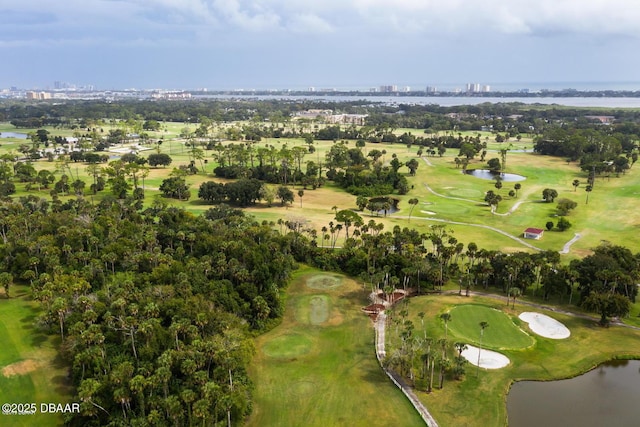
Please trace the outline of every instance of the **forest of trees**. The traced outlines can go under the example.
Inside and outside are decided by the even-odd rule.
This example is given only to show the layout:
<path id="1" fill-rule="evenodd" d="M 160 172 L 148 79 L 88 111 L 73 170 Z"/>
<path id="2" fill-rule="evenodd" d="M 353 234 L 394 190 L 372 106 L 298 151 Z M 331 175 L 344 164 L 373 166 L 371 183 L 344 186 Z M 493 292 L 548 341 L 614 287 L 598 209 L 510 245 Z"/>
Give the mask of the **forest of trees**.
<path id="1" fill-rule="evenodd" d="M 420 164 L 415 158 L 403 163 L 382 148 L 363 151 L 364 142 L 419 145 L 419 155 L 443 156 L 448 149 L 457 150 L 456 166 L 486 154 L 486 140 L 459 132 L 489 126 L 506 142 L 524 132 L 536 137 L 535 151 L 579 162 L 586 171 L 621 173 L 635 163 L 639 126 L 634 121 L 605 127 L 582 118 L 566 124 L 569 114 L 584 116 L 587 112 L 568 109 L 520 110 L 518 105 L 489 104 L 470 107 L 390 106 L 353 103 L 202 101 L 170 103 L 134 101 L 121 103 L 75 102 L 56 104 L 9 103 L 0 113 L 0 120 L 11 120 L 16 127 L 62 126 L 77 129 L 80 145 L 89 151 L 75 157 L 59 157 L 53 169 L 37 171 L 33 164 L 40 146 L 65 146 L 67 142 L 38 131 L 22 149 L 25 159 L 7 155 L 0 157 L 0 282 L 9 296 L 12 282 L 28 284 L 42 308 L 37 326 L 61 338 L 60 356 L 67 362 L 81 412 L 67 420 L 70 426 L 136 425 L 143 426 L 239 424 L 251 410 L 251 383 L 245 371 L 253 353 L 252 336 L 276 325 L 284 312 L 281 294 L 298 262 L 325 270 L 342 272 L 363 281 L 367 290 L 388 293 L 399 287 L 438 293 L 448 283 L 457 283 L 461 294 L 473 288 L 491 289 L 507 299 L 529 294 L 577 305 L 599 314 L 604 325 L 613 317 L 625 315 L 636 298 L 640 276 L 640 255 L 619 246 L 604 244 L 587 257 L 562 266 L 558 252 L 504 254 L 461 242 L 443 225 L 433 225 L 426 234 L 396 225 L 391 231 L 373 219 L 366 222 L 352 210 L 338 211 L 327 225 L 315 230 L 304 221 L 291 219 L 261 224 L 223 203 L 243 207 L 261 200 L 289 203 L 296 199 L 288 184 L 314 190 L 330 180 L 356 196 L 360 210 L 386 211 L 393 199 L 370 198 L 410 190 L 406 175 L 414 175 Z M 113 161 L 95 152 L 127 140 L 128 131 L 162 130 L 164 120 L 197 123 L 195 134 L 183 134 L 191 160 L 189 166 L 171 170 L 159 189 L 167 197 L 185 200 L 191 196 L 184 174 L 198 172 L 197 162 L 204 162 L 203 148 L 213 150 L 214 175 L 235 181 L 201 183 L 197 197 L 220 205 L 199 216 L 156 202 L 145 208 L 143 183 L 151 167 L 169 167 L 172 157 L 160 152 L 145 159 L 132 154 Z M 290 114 L 318 106 L 368 114 L 366 126 L 315 126 L 313 121 L 292 123 Z M 403 374 L 429 366 L 411 357 L 408 347 L 387 362 Z M 70 163 L 84 162 L 92 179 L 90 194 L 109 189 L 95 204 L 83 197 L 85 186 Z M 263 137 L 302 137 L 301 146 L 257 147 L 253 142 Z M 12 198 L 17 181 L 29 188 L 50 190 L 50 201 L 31 195 Z M 440 376 L 462 377 L 462 365 L 442 363 Z M 335 141 L 324 158 L 315 155 L 314 139 Z M 247 123 L 227 127 L 223 135 L 214 134 L 215 123 L 244 119 Z M 126 128 L 103 133 L 100 124 L 118 118 Z M 623 119 L 638 120 L 640 112 L 616 112 Z M 407 340 L 415 333 L 399 311 Z M 444 353 L 453 350 L 452 342 L 437 343 Z M 399 126 L 420 130 L 395 135 Z M 221 145 L 220 138 L 237 142 Z M 161 140 L 142 142 L 161 146 Z M 277 191 L 263 184 L 277 184 Z"/>
<path id="2" fill-rule="evenodd" d="M 61 336 L 61 355 L 69 365 L 82 412 L 68 421 L 70 425 L 82 426 L 131 425 L 214 425 L 217 421 L 239 423 L 251 409 L 251 384 L 245 372 L 252 355 L 252 333 L 273 324 L 282 314 L 283 306 L 280 294 L 295 266 L 288 240 L 267 225 L 259 225 L 238 211 L 225 208 L 212 209 L 203 216 L 194 216 L 180 209 L 158 205 L 144 210 L 136 209 L 132 199 L 121 201 L 111 198 L 93 206 L 82 199 L 55 209 L 46 200 L 29 197 L 1 203 L 0 236 L 0 269 L 14 281 L 29 282 L 34 296 L 43 306 L 38 321 L 39 327 Z"/>
<path id="3" fill-rule="evenodd" d="M 581 129 L 562 126 L 554 126 L 547 129 L 535 139 L 534 150 L 540 154 L 557 156 L 566 158 L 570 162 L 578 162 L 582 170 L 596 175 L 609 174 L 613 173 L 618 174 L 625 173 L 638 159 L 637 147 L 638 143 L 637 135 L 614 132 L 610 129 Z"/>

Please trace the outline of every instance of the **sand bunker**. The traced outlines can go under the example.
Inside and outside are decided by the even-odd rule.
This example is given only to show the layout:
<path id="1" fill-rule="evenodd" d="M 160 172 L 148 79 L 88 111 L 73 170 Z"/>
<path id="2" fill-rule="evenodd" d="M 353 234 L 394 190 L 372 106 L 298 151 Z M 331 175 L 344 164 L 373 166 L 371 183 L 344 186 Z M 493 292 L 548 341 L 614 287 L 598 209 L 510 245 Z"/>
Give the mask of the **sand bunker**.
<path id="1" fill-rule="evenodd" d="M 14 363 L 3 368 L 2 369 L 2 376 L 9 377 L 17 375 L 22 375 L 34 371 L 38 366 L 35 360 L 26 360 Z"/>
<path id="2" fill-rule="evenodd" d="M 467 345 L 467 349 L 462 351 L 462 356 L 474 366 L 478 366 L 478 355 L 480 352 L 480 360 L 479 367 L 486 369 L 499 369 L 508 365 L 511 361 L 505 356 L 496 352 L 484 349 L 481 350 L 477 347 Z"/>
<path id="3" fill-rule="evenodd" d="M 519 318 L 528 324 L 530 329 L 535 333 L 546 338 L 557 339 L 564 339 L 569 337 L 570 333 L 569 329 L 555 319 L 543 314 L 532 312 L 524 312 L 519 315 Z"/>
<path id="4" fill-rule="evenodd" d="M 421 210 L 421 214 L 422 213 L 430 215 L 436 215 L 436 213 L 432 211 L 425 210 Z"/>

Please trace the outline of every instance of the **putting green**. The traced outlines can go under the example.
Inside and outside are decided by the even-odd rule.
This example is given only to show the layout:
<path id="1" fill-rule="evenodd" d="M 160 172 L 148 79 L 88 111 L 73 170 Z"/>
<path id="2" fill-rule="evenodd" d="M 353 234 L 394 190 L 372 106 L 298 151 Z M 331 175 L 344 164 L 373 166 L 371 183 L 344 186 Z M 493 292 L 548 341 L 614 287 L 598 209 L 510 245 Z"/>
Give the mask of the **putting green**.
<path id="1" fill-rule="evenodd" d="M 489 326 L 485 328 L 482 343 L 482 348 L 501 349 L 517 349 L 529 347 L 535 343 L 534 339 L 515 324 L 511 317 L 499 310 L 482 305 L 470 304 L 454 306 L 449 312 L 451 318 L 448 323 L 448 329 L 450 333 L 456 340 L 476 345 L 480 344 L 480 322 L 487 322 Z"/>
<path id="2" fill-rule="evenodd" d="M 306 286 L 312 289 L 323 290 L 331 290 L 339 288 L 342 284 L 343 280 L 341 276 L 324 274 L 318 274 L 310 277 L 306 279 Z"/>
<path id="3" fill-rule="evenodd" d="M 305 336 L 298 334 L 287 334 L 272 339 L 263 346 L 263 351 L 265 355 L 274 358 L 292 358 L 306 354 L 311 350 L 312 345 L 312 341 Z"/>

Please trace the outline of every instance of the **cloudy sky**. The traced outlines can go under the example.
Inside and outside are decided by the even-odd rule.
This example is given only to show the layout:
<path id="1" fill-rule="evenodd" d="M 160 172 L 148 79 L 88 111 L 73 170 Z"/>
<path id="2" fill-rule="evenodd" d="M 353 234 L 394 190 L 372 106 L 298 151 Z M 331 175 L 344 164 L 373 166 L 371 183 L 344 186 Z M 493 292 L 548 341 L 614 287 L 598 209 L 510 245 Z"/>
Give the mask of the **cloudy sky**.
<path id="1" fill-rule="evenodd" d="M 319 88 L 368 88 L 388 84 L 423 89 L 428 85 L 448 88 L 475 81 L 498 89 L 537 84 L 541 86 L 576 82 L 588 87 L 589 82 L 640 82 L 640 9 L 636 0 L 60 0 L 0 0 L 0 87 L 47 88 L 56 80 L 105 89 L 115 88 L 304 89 L 311 86 Z"/>

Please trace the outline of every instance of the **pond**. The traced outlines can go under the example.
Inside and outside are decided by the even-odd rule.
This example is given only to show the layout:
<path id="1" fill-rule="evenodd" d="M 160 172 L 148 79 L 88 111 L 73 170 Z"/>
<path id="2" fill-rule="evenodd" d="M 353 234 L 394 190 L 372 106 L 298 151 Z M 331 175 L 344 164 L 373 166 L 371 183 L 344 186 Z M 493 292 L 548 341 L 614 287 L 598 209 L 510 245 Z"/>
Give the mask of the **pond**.
<path id="1" fill-rule="evenodd" d="M 0 138 L 8 138 L 27 139 L 28 137 L 28 135 L 24 133 L 10 132 L 1 132 L 0 134 Z"/>
<path id="2" fill-rule="evenodd" d="M 572 426 L 591 427 L 626 427 L 638 424 L 640 419 L 640 406 L 637 401 L 640 394 L 640 360 L 614 361 L 606 363 L 587 373 L 571 379 L 546 382 L 524 381 L 513 384 L 507 398 L 507 410 L 510 427 L 561 427 Z"/>
<path id="3" fill-rule="evenodd" d="M 522 181 L 526 179 L 526 177 L 521 175 L 516 174 L 495 172 L 490 170 L 484 169 L 473 169 L 464 171 L 465 174 L 473 176 L 477 178 L 488 180 L 495 180 L 499 175 L 503 182 L 513 182 Z"/>

